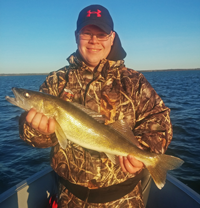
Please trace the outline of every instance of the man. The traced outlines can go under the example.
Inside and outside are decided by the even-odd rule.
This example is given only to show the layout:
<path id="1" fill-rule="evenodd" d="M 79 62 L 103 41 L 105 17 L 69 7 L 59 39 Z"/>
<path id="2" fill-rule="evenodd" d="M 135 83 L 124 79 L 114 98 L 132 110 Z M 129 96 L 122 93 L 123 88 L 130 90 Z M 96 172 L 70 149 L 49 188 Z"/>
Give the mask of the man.
<path id="1" fill-rule="evenodd" d="M 72 54 L 68 59 L 70 65 L 50 74 L 40 88 L 41 91 L 57 96 L 67 101 L 71 101 L 80 103 L 93 110 L 102 114 L 106 117 L 105 126 L 123 118 L 132 130 L 136 139 L 135 143 L 138 147 L 148 151 L 159 153 L 165 152 L 172 138 L 172 132 L 168 109 L 161 99 L 147 81 L 142 74 L 125 67 L 123 59 L 127 56 L 121 45 L 119 37 L 114 28 L 112 19 L 107 9 L 99 5 L 92 5 L 83 9 L 80 13 L 77 22 L 77 29 L 75 32 L 77 47 L 76 53 Z M 25 141 L 33 146 L 44 148 L 52 146 L 51 157 L 51 165 L 60 177 L 60 182 L 59 207 L 139 207 L 144 207 L 141 190 L 141 182 L 133 186 L 133 182 L 134 176 L 141 172 L 144 166 L 143 163 L 137 160 L 131 155 L 124 157 L 119 157 L 119 165 L 114 164 L 109 160 L 105 154 L 85 149 L 77 144 L 69 142 L 66 149 L 62 149 L 59 145 L 55 133 L 55 120 L 31 109 L 27 115 L 22 115 L 20 121 L 20 137 Z M 157 131 L 156 125 L 163 127 L 162 130 Z"/>

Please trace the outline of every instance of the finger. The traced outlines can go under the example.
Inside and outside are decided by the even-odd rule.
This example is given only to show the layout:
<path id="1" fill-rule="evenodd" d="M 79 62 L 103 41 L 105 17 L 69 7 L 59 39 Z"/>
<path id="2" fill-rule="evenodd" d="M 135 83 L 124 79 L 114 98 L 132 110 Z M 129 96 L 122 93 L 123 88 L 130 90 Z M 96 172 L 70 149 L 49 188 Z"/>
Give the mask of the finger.
<path id="1" fill-rule="evenodd" d="M 49 118 L 49 119 L 48 123 L 49 121 L 48 126 L 48 133 L 51 134 L 55 132 L 55 122 L 54 118 Z"/>
<path id="2" fill-rule="evenodd" d="M 124 157 L 124 166 L 127 172 L 132 173 L 132 174 L 135 173 L 141 169 L 139 168 L 138 168 L 132 165 L 127 158 L 128 157 Z"/>
<path id="3" fill-rule="evenodd" d="M 44 115 L 42 115 L 38 128 L 38 130 L 42 133 L 47 133 L 48 127 L 48 118 Z"/>
<path id="4" fill-rule="evenodd" d="M 122 156 L 119 156 L 119 160 L 120 164 L 121 167 L 123 172 L 127 172 L 126 168 L 125 168 L 123 160 L 124 160 Z"/>
<path id="5" fill-rule="evenodd" d="M 36 111 L 33 107 L 28 113 L 26 117 L 26 121 L 29 123 L 31 123 L 33 118 L 34 118 L 34 117 L 36 113 Z"/>
<path id="6" fill-rule="evenodd" d="M 43 115 L 44 114 L 38 113 L 37 112 L 32 120 L 31 125 L 34 129 L 38 130 L 39 125 Z"/>
<path id="7" fill-rule="evenodd" d="M 140 168 L 140 169 L 144 167 L 144 165 L 141 161 L 137 160 L 134 156 L 130 155 L 129 154 L 127 158 L 131 164 L 135 167 Z"/>

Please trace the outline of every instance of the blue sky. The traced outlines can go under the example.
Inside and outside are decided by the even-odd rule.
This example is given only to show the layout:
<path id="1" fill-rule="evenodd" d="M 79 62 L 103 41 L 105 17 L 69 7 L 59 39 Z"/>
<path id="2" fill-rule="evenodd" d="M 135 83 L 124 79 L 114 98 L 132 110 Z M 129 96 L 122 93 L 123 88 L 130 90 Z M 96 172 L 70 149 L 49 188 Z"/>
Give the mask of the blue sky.
<path id="1" fill-rule="evenodd" d="M 184 68 L 200 68 L 200 0 L 117 0 L 113 1 L 105 0 L 98 1 L 82 0 L 71 1 L 67 0 L 0 0 L 0 73 L 47 73 L 58 69 L 68 64 L 66 58 L 77 49 L 75 41 L 74 32 L 76 28 L 76 20 L 81 9 L 91 4 L 100 4 L 104 6 L 109 10 L 114 21 L 114 29 L 118 32 L 123 46 L 127 53 L 125 63 L 127 67 L 137 70 Z"/>

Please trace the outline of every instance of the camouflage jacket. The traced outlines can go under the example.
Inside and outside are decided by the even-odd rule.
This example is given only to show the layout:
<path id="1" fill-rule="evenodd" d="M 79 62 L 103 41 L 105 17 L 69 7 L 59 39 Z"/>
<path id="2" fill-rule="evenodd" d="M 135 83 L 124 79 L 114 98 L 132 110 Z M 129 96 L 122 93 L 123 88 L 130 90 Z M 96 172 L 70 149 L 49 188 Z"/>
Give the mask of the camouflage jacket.
<path id="1" fill-rule="evenodd" d="M 78 60 L 74 53 L 68 59 L 70 65 L 55 72 L 50 73 L 46 80 L 40 87 L 40 91 L 54 95 L 66 100 L 80 103 L 93 110 L 105 115 L 106 119 L 105 124 L 112 123 L 120 119 L 125 119 L 129 126 L 132 130 L 136 138 L 144 150 L 152 152 L 161 153 L 165 152 L 172 138 L 172 128 L 169 115 L 171 111 L 164 104 L 162 100 L 141 73 L 125 67 L 124 62 L 120 60 L 116 62 L 104 59 L 100 63 L 93 73 L 84 62 Z M 25 116 L 22 115 L 20 121 L 20 137 L 29 144 L 33 146 L 42 148 L 53 147 L 51 153 L 51 166 L 59 175 L 73 183 L 88 187 L 92 189 L 94 188 L 105 187 L 123 182 L 128 179 L 135 176 L 132 174 L 122 172 L 121 167 L 112 163 L 105 154 L 85 149 L 77 144 L 69 142 L 66 149 L 62 149 L 59 145 L 55 133 L 49 136 L 43 135 L 31 128 L 25 120 Z M 127 207 L 129 203 L 133 203 L 131 207 L 143 207 L 140 183 L 127 197 L 127 200 L 123 199 L 121 203 L 125 203 L 123 207 Z M 82 208 L 81 201 L 65 190 L 67 198 L 61 207 L 68 206 L 69 200 L 73 205 L 68 207 L 78 207 L 78 203 Z M 115 201 L 109 204 L 105 204 L 97 207 L 116 207 Z M 91 204 L 86 207 L 96 207 Z M 134 200 L 130 202 L 130 195 Z"/>

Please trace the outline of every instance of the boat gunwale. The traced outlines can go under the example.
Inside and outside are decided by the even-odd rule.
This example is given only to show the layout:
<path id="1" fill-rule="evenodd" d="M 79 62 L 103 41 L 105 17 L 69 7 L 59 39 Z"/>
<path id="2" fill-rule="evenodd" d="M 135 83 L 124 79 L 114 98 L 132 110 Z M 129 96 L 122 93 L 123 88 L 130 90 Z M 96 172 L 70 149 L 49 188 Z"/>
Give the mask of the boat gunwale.
<path id="1" fill-rule="evenodd" d="M 6 200 L 10 197 L 15 194 L 22 189 L 28 185 L 29 185 L 37 180 L 43 176 L 49 173 L 53 170 L 51 166 L 48 166 L 46 167 L 42 170 L 38 172 L 37 172 L 31 176 L 17 184 L 12 187 L 1 194 L 0 195 L 0 203 L 1 203 Z"/>
<path id="2" fill-rule="evenodd" d="M 198 203 L 200 204 L 200 195 L 188 186 L 183 183 L 173 176 L 171 174 L 167 173 L 167 177 L 166 177 L 169 182 L 176 186 L 176 187 L 182 191 Z"/>

